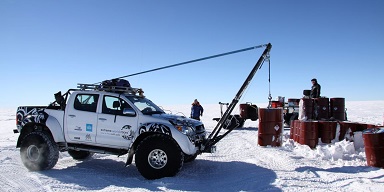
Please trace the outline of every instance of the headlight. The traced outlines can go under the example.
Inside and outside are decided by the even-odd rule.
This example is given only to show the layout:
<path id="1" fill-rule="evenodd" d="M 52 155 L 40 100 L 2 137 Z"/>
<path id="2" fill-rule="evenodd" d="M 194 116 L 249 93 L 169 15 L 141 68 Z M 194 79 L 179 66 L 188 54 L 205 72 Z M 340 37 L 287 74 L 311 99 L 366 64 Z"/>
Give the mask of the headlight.
<path id="1" fill-rule="evenodd" d="M 193 134 L 193 132 L 192 128 L 186 126 L 180 125 L 176 125 L 175 127 L 182 133 L 189 136 Z"/>

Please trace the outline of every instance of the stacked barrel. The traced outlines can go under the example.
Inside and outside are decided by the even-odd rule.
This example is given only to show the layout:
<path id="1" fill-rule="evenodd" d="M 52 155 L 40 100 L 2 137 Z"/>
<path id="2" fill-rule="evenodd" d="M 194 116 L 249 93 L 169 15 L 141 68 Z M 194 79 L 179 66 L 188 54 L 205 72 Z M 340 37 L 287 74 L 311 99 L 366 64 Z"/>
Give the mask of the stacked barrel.
<path id="1" fill-rule="evenodd" d="M 371 166 L 384 168 L 384 127 L 379 127 L 378 125 L 346 121 L 347 117 L 346 118 L 345 98 L 338 98 L 317 98 L 313 99 L 309 98 L 302 98 L 300 101 L 299 116 L 299 120 L 291 121 L 290 128 L 290 138 L 299 143 L 314 148 L 318 145 L 319 141 L 322 143 L 331 143 L 333 139 L 340 141 L 345 139 L 350 141 L 354 141 L 354 132 L 362 132 L 366 156 L 367 164 Z M 288 102 L 295 101 L 292 99 L 288 99 Z"/>
<path id="2" fill-rule="evenodd" d="M 303 98 L 300 100 L 299 119 L 292 122 L 290 126 L 290 138 L 297 142 L 301 144 L 307 145 L 312 148 L 315 148 L 318 144 L 319 138 L 322 143 L 331 143 L 335 139 L 336 135 L 336 130 L 338 125 L 338 121 L 345 121 L 345 98 L 329 98 L 323 97 L 314 99 L 310 98 Z M 340 137 L 337 139 L 345 139 Z"/>

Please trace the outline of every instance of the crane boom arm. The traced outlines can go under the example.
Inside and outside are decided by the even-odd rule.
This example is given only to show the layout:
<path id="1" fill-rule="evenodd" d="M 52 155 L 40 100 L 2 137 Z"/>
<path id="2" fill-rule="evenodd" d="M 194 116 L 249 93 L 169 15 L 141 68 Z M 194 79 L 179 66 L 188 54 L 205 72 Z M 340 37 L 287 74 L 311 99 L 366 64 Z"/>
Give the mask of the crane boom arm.
<path id="1" fill-rule="evenodd" d="M 221 130 L 225 125 L 225 121 L 230 117 L 230 115 L 242 96 L 244 92 L 250 83 L 258 69 L 260 69 L 263 63 L 266 59 L 269 59 L 269 54 L 272 47 L 273 46 L 269 43 L 263 46 L 267 46 L 266 47 L 264 51 L 251 71 L 241 87 L 223 115 L 220 119 L 210 135 L 208 137 L 204 145 L 203 153 L 204 152 L 210 152 L 211 147 L 214 145 L 234 129 L 235 127 L 228 129 L 224 134 L 220 135 L 219 134 Z"/>

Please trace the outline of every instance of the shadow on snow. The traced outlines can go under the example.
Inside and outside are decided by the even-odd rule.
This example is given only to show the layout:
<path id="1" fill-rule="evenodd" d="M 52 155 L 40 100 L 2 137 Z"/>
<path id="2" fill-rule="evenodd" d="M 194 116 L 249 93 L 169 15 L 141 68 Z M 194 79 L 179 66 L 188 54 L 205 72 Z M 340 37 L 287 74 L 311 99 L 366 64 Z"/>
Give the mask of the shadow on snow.
<path id="1" fill-rule="evenodd" d="M 155 180 L 147 180 L 141 176 L 134 165 L 127 167 L 123 167 L 126 163 L 108 159 L 91 159 L 86 161 L 80 162 L 73 166 L 60 169 L 55 169 L 39 172 L 50 178 L 56 179 L 64 184 L 77 185 L 83 190 L 100 190 L 111 186 L 133 188 L 142 188 L 153 191 L 168 189 L 170 190 L 193 191 L 215 191 L 219 190 L 232 191 L 248 190 L 255 191 L 271 190 L 276 191 L 280 191 L 280 189 L 274 187 L 272 184 L 277 177 L 274 171 L 254 165 L 249 163 L 236 161 L 228 162 L 222 162 L 196 159 L 195 161 L 185 164 L 181 170 L 176 176 L 172 177 L 163 178 Z"/>

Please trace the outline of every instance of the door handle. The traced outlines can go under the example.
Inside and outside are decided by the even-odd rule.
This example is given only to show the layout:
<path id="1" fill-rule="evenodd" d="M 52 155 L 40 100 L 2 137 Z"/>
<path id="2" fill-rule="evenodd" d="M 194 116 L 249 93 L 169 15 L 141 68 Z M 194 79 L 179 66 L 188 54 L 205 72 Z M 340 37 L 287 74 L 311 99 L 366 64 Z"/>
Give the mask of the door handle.
<path id="1" fill-rule="evenodd" d="M 104 121 L 108 120 L 104 118 L 99 118 L 99 120 Z"/>
<path id="2" fill-rule="evenodd" d="M 76 117 L 76 115 L 67 115 L 72 118 Z"/>

